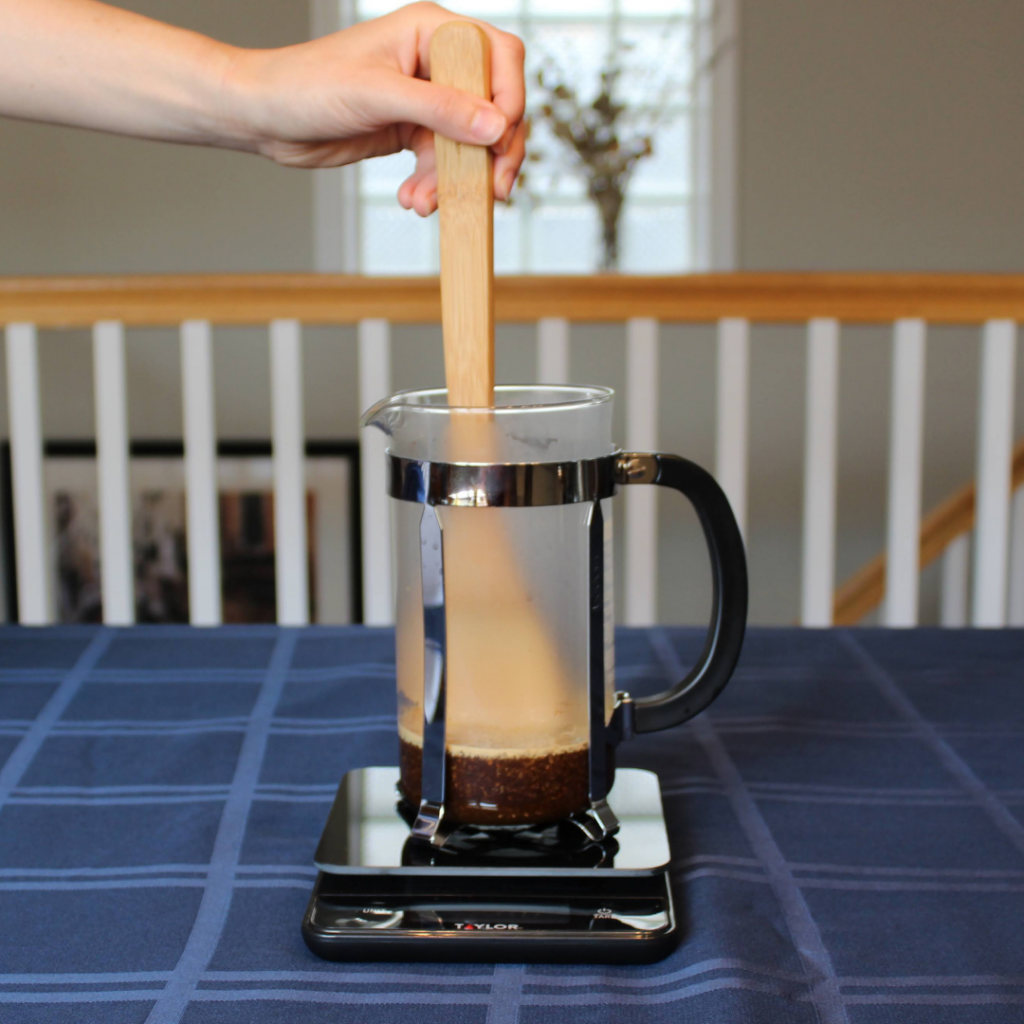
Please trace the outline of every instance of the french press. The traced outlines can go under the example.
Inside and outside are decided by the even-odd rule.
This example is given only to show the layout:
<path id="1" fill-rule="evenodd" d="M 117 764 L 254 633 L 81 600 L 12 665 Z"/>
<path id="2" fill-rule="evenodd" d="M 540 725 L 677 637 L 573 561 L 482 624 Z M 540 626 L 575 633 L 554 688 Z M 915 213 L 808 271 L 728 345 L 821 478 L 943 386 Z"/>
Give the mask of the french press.
<path id="1" fill-rule="evenodd" d="M 674 455 L 620 452 L 611 444 L 612 392 L 604 387 L 499 386 L 492 409 L 451 409 L 443 389 L 403 392 L 371 409 L 364 421 L 388 433 L 387 484 L 392 501 L 397 561 L 397 631 L 398 721 L 402 794 L 418 808 L 411 834 L 440 846 L 456 826 L 544 825 L 567 818 L 595 840 L 613 834 L 618 822 L 606 799 L 613 777 L 614 748 L 634 735 L 677 725 L 704 709 L 725 686 L 739 655 L 746 623 L 747 583 L 743 542 L 727 499 L 712 477 L 694 463 Z M 661 695 L 637 699 L 615 689 L 612 583 L 612 496 L 620 486 L 655 485 L 678 490 L 692 502 L 705 532 L 714 583 L 710 624 L 703 654 L 686 679 Z M 453 445 L 464 453 L 467 436 L 494 461 L 449 461 Z"/>
<path id="2" fill-rule="evenodd" d="M 709 473 L 677 455 L 620 452 L 611 444 L 612 391 L 598 387 L 499 386 L 491 409 L 452 409 L 443 389 L 403 392 L 371 409 L 365 421 L 388 433 L 387 486 L 392 500 L 398 585 L 396 639 L 400 765 L 351 772 L 342 780 L 314 860 L 320 870 L 303 923 L 304 940 L 318 956 L 337 959 L 651 963 L 670 953 L 681 933 L 669 873 L 670 851 L 656 774 L 614 765 L 616 747 L 625 740 L 683 722 L 705 708 L 727 683 L 743 644 L 748 584 L 742 540 L 727 499 Z M 696 509 L 708 544 L 713 584 L 710 623 L 702 654 L 686 678 L 662 694 L 638 699 L 615 689 L 612 617 L 612 496 L 620 486 L 658 485 L 680 491 Z M 473 438 L 492 461 L 450 461 L 449 451 L 466 452 L 466 437 Z"/>
<path id="3" fill-rule="evenodd" d="M 726 497 L 708 472 L 676 455 L 620 452 L 612 442 L 612 391 L 601 387 L 494 386 L 491 168 L 486 150 L 436 139 L 442 248 L 441 298 L 448 388 L 403 392 L 376 405 L 362 421 L 387 433 L 387 488 L 392 501 L 397 577 L 396 626 L 399 765 L 351 772 L 342 781 L 314 859 L 320 870 L 302 926 L 311 950 L 328 959 L 377 959 L 646 962 L 662 957 L 679 937 L 668 868 L 670 854 L 656 775 L 614 765 L 616 747 L 626 739 L 683 722 L 707 706 L 725 686 L 739 656 L 745 629 L 748 585 L 742 540 Z M 677 490 L 694 505 L 708 544 L 713 582 L 710 626 L 699 662 L 678 685 L 656 696 L 636 699 L 615 689 L 613 614 L 612 498 L 618 488 L 652 484 Z M 448 23 L 436 31 L 430 46 L 432 78 L 490 97 L 487 40 L 472 23 Z"/>

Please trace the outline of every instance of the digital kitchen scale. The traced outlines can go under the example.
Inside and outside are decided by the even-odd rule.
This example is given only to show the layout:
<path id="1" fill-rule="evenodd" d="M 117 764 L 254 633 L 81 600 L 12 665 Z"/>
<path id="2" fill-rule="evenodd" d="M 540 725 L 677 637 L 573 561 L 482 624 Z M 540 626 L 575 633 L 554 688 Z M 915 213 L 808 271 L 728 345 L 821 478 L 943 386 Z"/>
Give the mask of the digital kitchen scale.
<path id="1" fill-rule="evenodd" d="M 350 772 L 342 779 L 314 859 L 319 871 L 302 925 L 304 939 L 316 956 L 335 961 L 408 961 L 649 963 L 662 959 L 677 945 L 678 933 L 668 875 L 670 854 L 657 775 L 639 769 L 618 769 L 608 800 L 621 824 L 617 834 L 598 843 L 569 821 L 545 827 L 458 829 L 439 847 L 410 835 L 415 810 L 396 793 L 397 767 L 375 767 Z"/>

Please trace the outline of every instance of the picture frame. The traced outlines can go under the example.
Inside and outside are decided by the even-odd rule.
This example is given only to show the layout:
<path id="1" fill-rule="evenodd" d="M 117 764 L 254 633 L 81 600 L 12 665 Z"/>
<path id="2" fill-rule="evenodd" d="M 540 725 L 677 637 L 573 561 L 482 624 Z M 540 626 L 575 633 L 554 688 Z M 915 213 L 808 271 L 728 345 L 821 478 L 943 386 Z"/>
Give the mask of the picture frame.
<path id="1" fill-rule="evenodd" d="M 136 616 L 138 622 L 188 622 L 184 449 L 181 440 L 139 440 L 131 442 L 129 460 Z M 270 442 L 265 440 L 219 441 L 217 455 L 223 613 L 225 622 L 266 622 L 275 620 L 273 509 L 273 471 Z M 311 621 L 322 623 L 360 622 L 362 593 L 358 442 L 349 440 L 307 440 L 305 466 Z M 43 476 L 50 577 L 50 613 L 53 622 L 97 622 L 102 618 L 102 589 L 99 577 L 98 503 L 95 442 L 91 440 L 51 440 L 44 443 Z M 0 452 L 3 523 L 3 589 L 8 621 L 18 622 L 10 447 L 5 441 Z"/>

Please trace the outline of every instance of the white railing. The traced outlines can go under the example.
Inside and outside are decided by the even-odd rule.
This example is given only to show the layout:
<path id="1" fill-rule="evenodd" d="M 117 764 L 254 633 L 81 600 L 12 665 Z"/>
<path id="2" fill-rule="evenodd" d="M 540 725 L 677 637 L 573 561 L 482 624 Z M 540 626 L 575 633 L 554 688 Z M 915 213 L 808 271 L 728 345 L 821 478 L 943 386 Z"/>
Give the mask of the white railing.
<path id="1" fill-rule="evenodd" d="M 184 321 L 181 327 L 181 345 L 187 536 L 189 605 L 191 621 L 197 625 L 215 625 L 221 622 L 221 582 L 216 473 L 216 437 L 213 373 L 212 332 L 209 322 L 201 320 Z M 119 401 L 126 401 L 126 396 L 121 394 Z"/>
<path id="2" fill-rule="evenodd" d="M 832 624 L 832 599 L 835 575 L 838 391 L 839 323 L 833 318 L 816 318 L 808 323 L 806 393 L 801 622 L 807 626 L 822 627 Z"/>
<path id="3" fill-rule="evenodd" d="M 110 624 L 125 625 L 134 622 L 132 523 L 129 491 L 128 434 L 125 339 L 123 326 L 118 321 L 102 321 L 93 326 L 93 380 L 95 396 L 97 465 L 100 531 L 101 578 L 105 589 L 105 618 Z"/>
<path id="4" fill-rule="evenodd" d="M 948 545 L 943 561 L 942 622 L 951 625 L 971 623 L 982 627 L 1024 622 L 1024 498 L 1010 499 L 1016 321 L 1024 316 L 1024 277 L 906 277 L 814 275 L 711 275 L 689 278 L 505 279 L 498 285 L 498 319 L 535 321 L 537 332 L 536 379 L 551 383 L 569 380 L 572 320 L 620 321 L 626 348 L 625 445 L 633 450 L 657 450 L 659 321 L 710 321 L 718 324 L 716 471 L 746 532 L 750 323 L 763 321 L 807 323 L 806 427 L 801 622 L 809 627 L 832 624 L 836 553 L 836 493 L 839 354 L 842 322 L 893 323 L 892 422 L 889 461 L 887 593 L 881 620 L 889 626 L 911 626 L 918 620 L 924 379 L 928 321 L 983 324 L 977 472 L 977 523 L 971 601 L 968 597 L 968 547 L 963 537 Z M 290 277 L 54 281 L 0 280 L 0 315 L 5 321 L 19 621 L 36 625 L 52 620 L 46 541 L 36 326 L 92 326 L 104 619 L 119 624 L 134 620 L 124 326 L 176 323 L 180 324 L 190 613 L 195 624 L 212 625 L 221 620 L 212 344 L 214 323 L 264 323 L 269 333 L 277 568 L 278 621 L 297 625 L 309 621 L 304 466 L 302 322 L 358 324 L 359 402 L 364 409 L 391 391 L 389 320 L 420 322 L 438 319 L 436 282 L 364 280 L 298 274 Z M 383 482 L 383 438 L 364 431 L 361 459 L 364 621 L 387 624 L 392 616 L 390 522 Z M 657 518 L 653 491 L 629 489 L 625 508 L 625 622 L 640 625 L 657 620 Z"/>
<path id="5" fill-rule="evenodd" d="M 972 601 L 974 626 L 1006 626 L 1009 549 L 1009 529 L 1011 489 L 1008 469 L 1013 440 L 1015 373 L 1016 324 L 1008 320 L 991 320 L 984 325 L 981 366 L 977 468 L 977 514 L 975 534 L 975 563 Z"/>
<path id="6" fill-rule="evenodd" d="M 29 625 L 44 624 L 50 620 L 49 573 L 45 535 L 45 512 L 43 492 L 42 440 L 36 329 L 31 323 L 10 323 L 6 330 L 9 430 L 11 449 L 14 528 L 17 557 L 17 587 L 20 622 Z"/>
<path id="7" fill-rule="evenodd" d="M 303 625 L 309 623 L 307 531 L 306 527 L 305 448 L 301 327 L 297 320 L 274 320 L 270 326 L 270 354 L 273 468 L 274 472 L 275 569 L 277 621 L 284 625 Z"/>
<path id="8" fill-rule="evenodd" d="M 923 321 L 914 319 L 896 321 L 893 337 L 890 454 L 888 490 L 887 571 L 883 622 L 890 627 L 912 626 L 917 622 L 919 592 L 919 536 L 921 520 L 921 501 L 924 418 L 926 328 Z"/>
<path id="9" fill-rule="evenodd" d="M 625 492 L 624 622 L 628 625 L 645 625 L 656 621 L 657 605 L 657 564 L 658 540 L 657 493 L 653 488 L 630 487 Z M 625 448 L 631 451 L 658 451 L 659 334 L 657 321 L 646 318 L 630 318 L 626 326 Z"/>
<path id="10" fill-rule="evenodd" d="M 386 438 L 375 430 L 363 430 L 360 442 L 360 479 L 363 562 L 363 621 L 369 625 L 386 625 L 393 621 L 394 609 L 390 515 L 385 496 L 385 460 Z M 368 319 L 360 322 L 358 329 L 359 393 L 360 408 L 365 411 L 378 401 L 391 393 L 391 348 L 389 322 L 383 319 Z"/>

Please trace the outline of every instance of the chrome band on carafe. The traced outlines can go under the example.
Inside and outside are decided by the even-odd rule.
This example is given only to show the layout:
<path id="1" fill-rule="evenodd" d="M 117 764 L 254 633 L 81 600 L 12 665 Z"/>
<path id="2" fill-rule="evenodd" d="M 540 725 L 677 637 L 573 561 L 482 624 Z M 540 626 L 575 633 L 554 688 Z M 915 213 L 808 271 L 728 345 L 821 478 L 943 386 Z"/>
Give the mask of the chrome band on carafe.
<path id="1" fill-rule="evenodd" d="M 490 464 L 429 462 L 406 458 L 388 453 L 386 490 L 389 496 L 401 500 L 432 505 L 463 507 L 534 507 L 590 502 L 614 495 L 618 470 L 616 454 L 572 462 Z"/>

